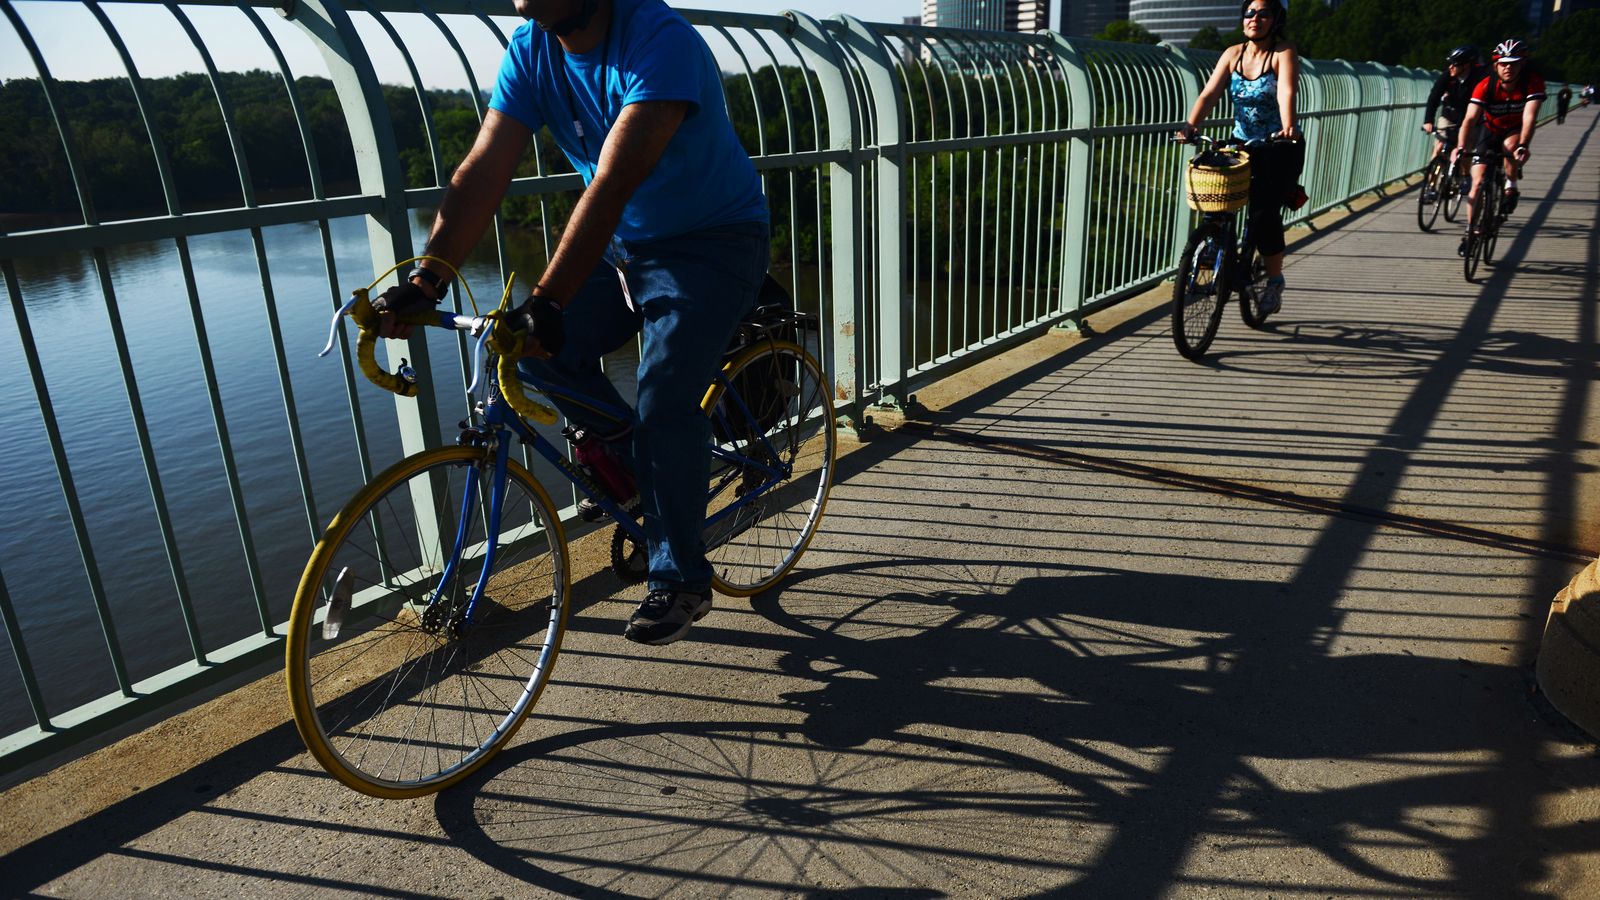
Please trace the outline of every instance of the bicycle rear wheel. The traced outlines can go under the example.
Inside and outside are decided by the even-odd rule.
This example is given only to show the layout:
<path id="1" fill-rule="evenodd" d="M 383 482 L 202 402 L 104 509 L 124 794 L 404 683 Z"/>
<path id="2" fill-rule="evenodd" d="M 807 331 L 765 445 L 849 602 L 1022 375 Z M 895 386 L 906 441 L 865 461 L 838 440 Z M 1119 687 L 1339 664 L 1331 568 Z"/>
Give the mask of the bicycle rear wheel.
<path id="1" fill-rule="evenodd" d="M 1457 220 L 1461 203 L 1470 189 L 1470 176 L 1460 171 L 1458 166 L 1443 180 L 1449 192 L 1448 200 L 1444 202 L 1444 216 L 1447 222 L 1455 223 Z"/>
<path id="2" fill-rule="evenodd" d="M 702 403 L 712 421 L 717 446 L 711 467 L 705 539 L 715 590 L 729 596 L 751 596 L 775 584 L 794 567 L 820 525 L 830 490 L 836 454 L 836 428 L 829 384 L 816 359 L 798 345 L 787 341 L 762 341 L 731 360 Z"/>
<path id="3" fill-rule="evenodd" d="M 1187 360 L 1198 360 L 1202 358 L 1216 335 L 1227 293 L 1226 265 L 1231 234 L 1216 222 L 1207 221 L 1201 224 L 1190 236 L 1181 255 L 1173 292 L 1172 329 L 1176 348 Z"/>
<path id="4" fill-rule="evenodd" d="M 1267 274 L 1264 258 L 1252 241 L 1246 248 L 1241 266 L 1243 282 L 1236 287 L 1241 318 L 1248 327 L 1255 329 L 1263 328 L 1267 315 L 1260 310 L 1260 299 L 1266 286 Z"/>
<path id="5" fill-rule="evenodd" d="M 296 594 L 289 623 L 286 668 L 289 698 L 298 730 L 315 759 L 339 781 L 363 793 L 386 798 L 414 797 L 447 788 L 482 765 L 515 734 L 549 679 L 563 635 L 568 607 L 568 570 L 564 534 L 550 497 L 522 466 L 510 462 L 498 525 L 491 531 L 494 454 L 479 447 L 451 447 L 417 453 L 382 472 L 341 509 L 314 550 Z"/>
<path id="6" fill-rule="evenodd" d="M 1445 168 L 1439 157 L 1435 157 L 1426 167 L 1418 196 L 1417 219 L 1420 230 L 1427 232 L 1431 230 L 1445 202 L 1444 194 L 1447 178 L 1443 177 Z"/>

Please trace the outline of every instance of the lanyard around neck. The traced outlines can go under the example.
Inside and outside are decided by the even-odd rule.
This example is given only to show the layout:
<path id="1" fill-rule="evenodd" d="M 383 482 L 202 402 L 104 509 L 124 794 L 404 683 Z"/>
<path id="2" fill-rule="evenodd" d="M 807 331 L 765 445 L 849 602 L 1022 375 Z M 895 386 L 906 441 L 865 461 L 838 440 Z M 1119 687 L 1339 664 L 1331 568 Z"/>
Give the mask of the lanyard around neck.
<path id="1" fill-rule="evenodd" d="M 574 132 L 579 139 L 585 160 L 593 160 L 587 142 L 587 136 L 578 112 L 576 97 L 571 81 L 571 75 L 566 58 L 568 54 L 555 36 L 551 35 L 552 56 L 561 69 L 561 80 Z M 605 33 L 602 39 L 602 51 L 599 69 L 600 85 L 600 105 L 599 115 L 603 132 L 609 132 L 610 123 L 607 111 L 609 92 L 606 81 L 609 64 L 611 34 L 616 10 L 614 5 L 608 15 Z"/>

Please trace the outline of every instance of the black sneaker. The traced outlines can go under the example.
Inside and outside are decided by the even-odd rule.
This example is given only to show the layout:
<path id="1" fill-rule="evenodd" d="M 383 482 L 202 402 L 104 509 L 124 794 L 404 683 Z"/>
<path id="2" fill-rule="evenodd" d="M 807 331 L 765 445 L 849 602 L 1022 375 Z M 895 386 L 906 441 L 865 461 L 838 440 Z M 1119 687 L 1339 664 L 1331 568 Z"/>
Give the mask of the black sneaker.
<path id="1" fill-rule="evenodd" d="M 1458 244 L 1456 251 L 1457 255 L 1464 258 L 1467 254 L 1468 244 L 1468 236 L 1463 236 Z"/>
<path id="2" fill-rule="evenodd" d="M 1503 194 L 1504 201 L 1500 211 L 1502 219 L 1514 212 L 1520 193 L 1517 188 L 1507 188 Z"/>
<path id="3" fill-rule="evenodd" d="M 652 589 L 632 616 L 624 634 L 628 640 L 649 645 L 666 645 L 681 639 L 688 631 L 692 623 L 704 617 L 713 607 L 710 589 L 700 592 L 678 591 L 670 589 Z"/>

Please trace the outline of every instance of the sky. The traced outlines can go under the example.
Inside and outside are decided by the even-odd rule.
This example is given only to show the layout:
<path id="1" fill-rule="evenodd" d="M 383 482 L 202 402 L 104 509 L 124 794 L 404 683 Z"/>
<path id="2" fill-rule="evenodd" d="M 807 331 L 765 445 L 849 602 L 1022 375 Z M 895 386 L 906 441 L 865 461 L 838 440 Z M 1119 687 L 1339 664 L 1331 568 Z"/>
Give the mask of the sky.
<path id="1" fill-rule="evenodd" d="M 70 81 L 125 75 L 114 48 L 90 13 L 79 3 L 60 0 L 18 0 L 12 4 L 39 46 L 53 77 Z M 185 71 L 204 71 L 200 56 L 175 20 L 161 5 L 107 2 L 101 5 L 127 44 L 136 68 L 143 77 L 161 77 Z M 242 13 L 225 6 L 185 7 L 218 67 L 225 70 L 276 69 L 271 53 Z M 851 14 L 868 21 L 898 22 L 920 12 L 921 0 L 882 0 L 853 4 L 845 0 L 699 0 L 671 4 L 680 8 L 744 12 L 774 16 L 790 9 L 823 19 L 854 6 Z M 445 40 L 421 16 L 391 16 L 392 23 L 412 53 L 425 84 L 432 88 L 467 88 L 466 76 Z M 480 89 L 490 85 L 501 53 L 498 41 L 482 26 L 470 20 L 446 16 L 466 54 Z M 319 55 L 298 29 L 269 9 L 262 12 L 263 21 L 282 47 L 294 76 L 327 75 Z M 354 18 L 384 83 L 408 83 L 403 58 L 378 26 L 364 15 Z M 0 17 L 0 80 L 34 76 L 37 72 L 9 20 Z M 734 68 L 735 50 L 724 39 L 707 35 L 725 68 Z M 496 22 L 509 31 L 519 21 L 509 17 Z"/>

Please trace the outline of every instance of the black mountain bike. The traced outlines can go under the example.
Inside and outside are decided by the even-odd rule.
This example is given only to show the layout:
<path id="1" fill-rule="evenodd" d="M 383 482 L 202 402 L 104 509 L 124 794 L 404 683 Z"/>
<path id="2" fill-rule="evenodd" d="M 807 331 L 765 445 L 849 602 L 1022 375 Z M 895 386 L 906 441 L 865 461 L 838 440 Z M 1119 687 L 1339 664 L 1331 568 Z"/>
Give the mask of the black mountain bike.
<path id="1" fill-rule="evenodd" d="M 1187 360 L 1198 361 L 1205 355 L 1217 332 L 1229 294 L 1237 292 L 1241 318 L 1248 327 L 1261 329 L 1267 316 L 1260 308 L 1260 298 L 1265 288 L 1267 277 L 1264 259 L 1251 237 L 1247 216 L 1241 236 L 1238 224 L 1239 210 L 1203 213 L 1201 222 L 1190 235 L 1180 256 L 1173 293 L 1172 331 L 1176 348 Z M 1237 139 L 1215 140 L 1198 133 L 1193 139 L 1202 154 L 1220 148 L 1246 146 Z"/>

